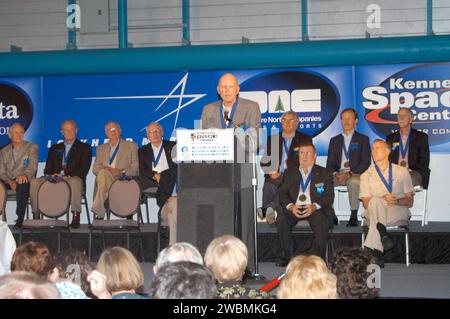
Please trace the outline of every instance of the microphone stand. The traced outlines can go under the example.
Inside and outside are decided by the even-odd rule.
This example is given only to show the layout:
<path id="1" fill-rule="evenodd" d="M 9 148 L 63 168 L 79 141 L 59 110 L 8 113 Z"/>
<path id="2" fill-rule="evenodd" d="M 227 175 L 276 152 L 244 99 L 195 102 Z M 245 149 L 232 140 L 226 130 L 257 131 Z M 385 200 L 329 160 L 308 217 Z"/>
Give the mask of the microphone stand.
<path id="1" fill-rule="evenodd" d="M 256 164 L 256 151 L 255 142 L 252 137 L 252 136 L 247 133 L 245 133 L 249 138 L 251 142 L 252 146 L 252 178 L 253 200 L 253 215 L 254 237 L 254 261 L 255 273 L 253 276 L 252 280 L 266 280 L 266 278 L 259 274 L 258 250 L 257 231 L 257 210 L 256 195 L 257 191 Z"/>

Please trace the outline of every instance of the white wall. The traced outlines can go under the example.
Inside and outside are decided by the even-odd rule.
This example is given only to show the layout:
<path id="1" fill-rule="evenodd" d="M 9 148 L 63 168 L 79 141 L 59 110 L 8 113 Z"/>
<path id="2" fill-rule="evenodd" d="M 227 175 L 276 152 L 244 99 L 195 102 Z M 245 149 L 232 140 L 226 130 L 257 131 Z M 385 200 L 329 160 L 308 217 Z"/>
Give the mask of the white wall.
<path id="1" fill-rule="evenodd" d="M 301 36 L 301 0 L 190 0 L 190 35 L 192 44 L 240 43 L 244 36 L 252 42 L 300 41 Z M 373 37 L 384 36 L 426 35 L 426 0 L 393 1 L 389 0 L 309 0 L 308 5 L 309 36 L 311 40 L 326 39 L 364 38 L 368 30 Z M 22 47 L 25 51 L 46 50 L 65 50 L 67 41 L 66 12 L 67 0 L 0 0 L 0 51 L 9 51 L 11 44 Z M 128 40 L 135 47 L 164 46 L 181 46 L 182 34 L 182 0 L 128 0 Z M 118 47 L 117 24 L 117 0 L 109 0 L 109 31 L 97 33 L 86 34 L 81 24 L 81 32 L 77 32 L 77 43 L 79 48 L 109 48 Z M 436 34 L 450 34 L 450 4 L 448 0 L 433 0 L 434 29 Z M 366 22 L 369 15 L 366 11 L 368 4 L 378 4 L 381 10 L 381 28 L 368 29 Z M 81 16 L 83 16 L 83 6 L 81 6 Z"/>

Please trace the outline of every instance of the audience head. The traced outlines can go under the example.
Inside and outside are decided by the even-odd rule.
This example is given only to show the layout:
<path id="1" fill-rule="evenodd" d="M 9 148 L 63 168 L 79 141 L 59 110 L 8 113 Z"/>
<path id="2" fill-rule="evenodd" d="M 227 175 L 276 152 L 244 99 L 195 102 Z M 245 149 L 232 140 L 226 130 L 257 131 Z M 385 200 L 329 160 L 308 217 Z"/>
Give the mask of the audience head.
<path id="1" fill-rule="evenodd" d="M 52 264 L 52 256 L 47 246 L 43 244 L 38 242 L 31 241 L 23 244 L 16 248 L 12 259 L 11 266 L 11 271 L 24 271 L 36 274 L 42 276 L 47 276 L 50 272 Z"/>
<path id="2" fill-rule="evenodd" d="M 105 275 L 107 279 L 107 289 L 113 294 L 116 292 L 127 290 L 135 290 L 141 287 L 144 282 L 144 275 L 138 262 L 130 251 L 121 247 L 112 247 L 103 251 L 96 266 L 96 270 Z"/>
<path id="3" fill-rule="evenodd" d="M 339 298 L 348 299 L 370 299 L 378 297 L 378 288 L 369 288 L 368 283 L 368 279 L 370 275 L 368 271 L 368 267 L 371 263 L 371 255 L 358 247 L 353 248 L 345 248 L 335 253 L 331 263 L 331 271 L 337 276 L 337 291 Z"/>
<path id="4" fill-rule="evenodd" d="M 60 299 L 59 293 L 56 287 L 50 283 L 46 277 L 23 271 L 15 271 L 0 277 L 0 299 Z"/>
<path id="5" fill-rule="evenodd" d="M 161 299 L 214 299 L 217 291 L 214 278 L 210 270 L 204 266 L 197 263 L 182 261 L 167 264 L 161 268 L 155 276 L 150 286 L 149 294 L 150 298 Z"/>
<path id="6" fill-rule="evenodd" d="M 196 247 L 189 243 L 185 242 L 180 242 L 166 248 L 161 251 L 158 256 L 153 269 L 155 273 L 162 267 L 167 264 L 180 261 L 187 261 L 203 265 L 203 259 L 200 253 Z"/>
<path id="7" fill-rule="evenodd" d="M 93 271 L 93 268 L 89 261 L 89 258 L 83 252 L 77 251 L 64 250 L 54 256 L 53 261 L 53 267 L 50 279 L 53 283 L 62 280 L 69 280 L 81 288 L 85 293 L 89 293 L 89 284 L 87 280 L 87 276 Z"/>
<path id="8" fill-rule="evenodd" d="M 224 235 L 213 240 L 207 247 L 204 258 L 205 264 L 213 273 L 215 278 L 221 283 L 238 280 L 242 280 L 248 261 L 248 251 L 246 245 L 239 239 L 231 235 Z"/>
<path id="9" fill-rule="evenodd" d="M 289 263 L 286 270 L 286 274 L 282 280 L 277 291 L 277 297 L 280 299 L 337 299 L 336 284 L 336 277 L 327 267 L 326 263 L 319 256 L 295 256 Z"/>

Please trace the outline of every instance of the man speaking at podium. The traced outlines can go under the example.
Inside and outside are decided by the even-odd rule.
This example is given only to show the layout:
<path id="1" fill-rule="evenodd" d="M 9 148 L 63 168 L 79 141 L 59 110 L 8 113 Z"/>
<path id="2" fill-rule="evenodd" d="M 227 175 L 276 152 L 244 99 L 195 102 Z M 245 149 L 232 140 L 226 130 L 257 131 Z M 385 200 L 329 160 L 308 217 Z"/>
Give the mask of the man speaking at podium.
<path id="1" fill-rule="evenodd" d="M 240 88 L 236 78 L 232 73 L 227 73 L 220 77 L 217 87 L 217 91 L 220 96 L 221 100 L 206 105 L 202 111 L 201 124 L 202 129 L 211 129 L 209 128 L 221 129 L 234 128 L 241 133 L 245 129 L 254 142 L 254 146 L 257 146 L 257 140 L 258 131 L 261 126 L 261 114 L 259 106 L 256 102 L 245 99 L 238 96 Z M 249 268 L 253 268 L 254 254 L 253 213 L 252 174 L 252 166 L 250 161 L 241 161 L 238 156 L 238 162 L 242 162 L 241 169 L 241 230 L 242 240 L 246 243 L 249 253 Z M 248 147 L 242 154 L 248 154 Z M 237 151 L 239 155 L 239 148 Z"/>

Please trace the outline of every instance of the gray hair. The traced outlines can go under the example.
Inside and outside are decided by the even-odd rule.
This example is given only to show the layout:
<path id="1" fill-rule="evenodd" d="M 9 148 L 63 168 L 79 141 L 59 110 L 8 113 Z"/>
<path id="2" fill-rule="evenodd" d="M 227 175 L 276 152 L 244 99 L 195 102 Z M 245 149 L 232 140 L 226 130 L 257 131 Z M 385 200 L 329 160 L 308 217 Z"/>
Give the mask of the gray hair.
<path id="1" fill-rule="evenodd" d="M 105 128 L 105 132 L 107 127 L 107 126 L 111 124 L 115 125 L 118 129 L 119 130 L 121 131 L 121 128 L 119 123 L 115 121 L 108 121 L 105 125 L 104 130 Z"/>
<path id="2" fill-rule="evenodd" d="M 203 259 L 199 251 L 196 247 L 189 243 L 185 242 L 181 242 L 173 245 L 162 250 L 159 254 L 155 263 L 155 266 L 159 269 L 167 264 L 182 261 L 187 261 L 203 265 Z"/>
<path id="3" fill-rule="evenodd" d="M 153 122 L 149 124 L 146 126 L 146 131 L 148 134 L 148 128 L 152 125 L 157 125 L 162 133 L 163 131 L 164 133 L 164 130 L 162 126 L 160 124 L 156 122 Z"/>
<path id="4" fill-rule="evenodd" d="M 297 121 L 298 123 L 299 119 L 299 118 L 296 112 L 292 111 L 287 111 L 283 113 L 281 117 L 281 119 L 285 118 L 286 116 L 291 115 L 295 116 L 295 118 Z"/>

